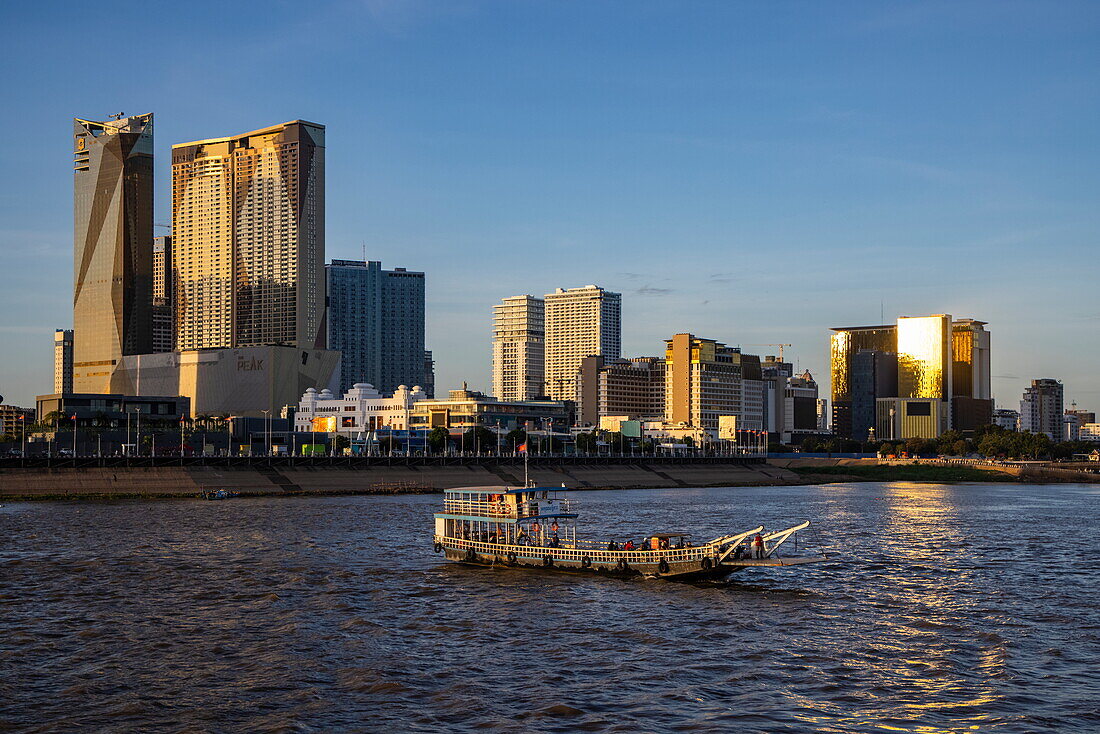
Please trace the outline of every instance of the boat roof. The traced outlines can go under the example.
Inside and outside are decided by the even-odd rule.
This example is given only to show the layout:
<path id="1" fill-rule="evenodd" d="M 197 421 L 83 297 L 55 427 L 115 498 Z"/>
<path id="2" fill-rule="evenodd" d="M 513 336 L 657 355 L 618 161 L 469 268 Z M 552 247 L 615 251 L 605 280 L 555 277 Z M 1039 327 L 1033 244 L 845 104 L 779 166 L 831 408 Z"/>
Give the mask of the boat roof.
<path id="1" fill-rule="evenodd" d="M 691 533 L 681 532 L 668 532 L 664 533 L 654 533 L 649 536 L 650 537 L 661 539 L 662 538 L 668 538 L 691 537 Z"/>
<path id="2" fill-rule="evenodd" d="M 527 492 L 548 491 L 556 492 L 567 491 L 572 491 L 573 488 L 554 486 L 522 487 L 495 486 L 492 485 L 488 486 L 449 488 L 444 490 L 444 492 L 451 493 L 476 494 L 519 494 Z"/>

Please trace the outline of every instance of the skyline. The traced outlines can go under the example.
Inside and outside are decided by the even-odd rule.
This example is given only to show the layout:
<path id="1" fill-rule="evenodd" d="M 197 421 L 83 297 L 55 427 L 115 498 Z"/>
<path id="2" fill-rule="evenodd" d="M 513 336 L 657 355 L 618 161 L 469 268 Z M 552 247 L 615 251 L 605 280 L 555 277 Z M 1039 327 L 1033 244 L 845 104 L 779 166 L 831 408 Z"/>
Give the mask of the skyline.
<path id="1" fill-rule="evenodd" d="M 446 11 L 413 2 L 320 5 L 320 21 L 288 25 L 264 18 L 243 52 L 220 48 L 227 31 L 214 30 L 203 55 L 181 51 L 184 36 L 157 30 L 155 45 L 137 33 L 142 19 L 87 19 L 101 33 L 69 30 L 46 8 L 19 8 L 12 16 L 17 38 L 1 54 L 28 74 L 5 84 L 7 96 L 41 132 L 1 152 L 4 168 L 21 174 L 0 184 L 0 245 L 9 264 L 0 278 L 0 349 L 26 358 L 0 369 L 0 395 L 25 406 L 51 385 L 53 329 L 72 326 L 71 119 L 117 112 L 156 114 L 154 222 L 169 223 L 170 146 L 304 118 L 328 127 L 327 260 L 365 258 L 427 273 L 427 347 L 435 352 L 439 393 L 462 384 L 489 391 L 493 305 L 505 297 L 594 284 L 623 294 L 623 355 L 658 357 L 664 338 L 687 331 L 765 356 L 764 342 L 789 342 L 798 371 L 809 368 L 826 394 L 829 328 L 892 321 L 898 316 L 949 313 L 990 322 L 996 404 L 1015 408 L 1029 380 L 1052 376 L 1066 385 L 1066 404 L 1100 405 L 1100 378 L 1088 368 L 1099 356 L 1100 307 L 1089 245 L 1096 240 L 1096 146 L 1087 131 L 1097 123 L 1096 83 L 1088 74 L 1100 52 L 1087 45 L 1100 14 L 1088 5 L 1018 5 L 994 18 L 981 16 L 981 2 L 960 8 L 847 5 L 841 14 L 805 6 L 797 19 L 749 8 L 650 4 L 630 14 L 623 3 L 599 7 L 470 3 Z M 136 45 L 149 63 L 90 85 L 59 61 L 116 37 Z M 323 66 L 276 76 L 261 61 L 289 36 Z M 359 75 L 366 89 L 349 92 L 334 81 Z M 219 63 L 240 72 L 222 81 L 206 73 Z M 275 93 L 314 77 L 301 96 Z M 484 58 L 477 48 L 495 49 L 500 58 Z M 683 27 L 664 27 L 673 14 Z"/>

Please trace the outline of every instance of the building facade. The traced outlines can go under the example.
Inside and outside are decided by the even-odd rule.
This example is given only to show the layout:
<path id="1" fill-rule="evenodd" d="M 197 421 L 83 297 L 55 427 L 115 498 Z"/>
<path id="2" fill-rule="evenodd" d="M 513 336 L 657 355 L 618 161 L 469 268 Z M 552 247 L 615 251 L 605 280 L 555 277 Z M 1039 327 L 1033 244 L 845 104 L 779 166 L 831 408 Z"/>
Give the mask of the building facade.
<path id="1" fill-rule="evenodd" d="M 139 415 L 142 421 L 154 421 L 146 424 L 151 428 L 159 424 L 160 429 L 177 430 L 181 419 L 190 415 L 190 399 L 183 396 L 150 395 L 144 396 L 131 396 L 120 394 L 67 393 L 36 396 L 37 420 L 42 421 L 53 412 L 69 418 L 75 415 L 80 427 L 97 422 L 101 428 L 126 426 L 128 420 L 136 422 Z"/>
<path id="2" fill-rule="evenodd" d="M 560 289 L 544 297 L 545 327 L 545 369 L 546 393 L 551 399 L 574 401 L 577 391 L 577 378 L 581 360 L 589 356 L 601 356 L 608 360 L 619 359 L 621 351 L 621 294 L 608 291 L 594 285 L 588 285 L 580 288 Z"/>
<path id="3" fill-rule="evenodd" d="M 0 404 L 0 435 L 6 435 L 21 440 L 30 426 L 35 420 L 35 410 L 11 405 Z"/>
<path id="4" fill-rule="evenodd" d="M 1053 441 L 1061 441 L 1063 434 L 1063 406 L 1064 392 L 1063 385 L 1055 379 L 1045 378 L 1032 381 L 1031 386 L 1025 389 L 1020 405 L 1020 431 L 1045 434 Z"/>
<path id="5" fill-rule="evenodd" d="M 971 433 L 980 426 L 991 424 L 993 407 L 991 383 L 990 334 L 985 330 L 986 322 L 970 319 L 962 319 L 952 322 L 952 429 Z"/>
<path id="6" fill-rule="evenodd" d="M 897 328 L 893 324 L 861 327 L 838 327 L 831 329 L 830 350 L 831 393 L 832 413 L 831 426 L 833 434 L 845 438 L 855 438 L 852 420 L 852 387 L 851 383 L 852 361 L 855 355 L 866 350 L 897 354 Z"/>
<path id="7" fill-rule="evenodd" d="M 122 394 L 137 396 L 177 395 L 189 397 L 193 414 L 227 414 L 250 417 L 278 416 L 285 405 L 296 405 L 307 388 L 321 385 L 335 391 L 339 374 L 340 354 L 334 351 L 300 349 L 287 346 L 265 346 L 259 347 L 195 350 L 126 356 L 116 372 L 116 382 L 124 387 Z"/>
<path id="8" fill-rule="evenodd" d="M 616 416 L 632 420 L 662 420 L 665 412 L 665 361 L 651 356 L 607 361 L 601 356 L 589 356 L 582 360 L 577 379 L 577 423 L 583 426 L 597 426 L 603 417 Z"/>
<path id="9" fill-rule="evenodd" d="M 328 293 L 328 348 L 342 352 L 340 390 L 347 393 L 356 383 L 368 383 L 384 394 L 392 394 L 401 385 L 422 387 L 425 379 L 425 274 L 404 269 L 384 270 L 378 261 L 334 260 L 325 267 Z"/>
<path id="10" fill-rule="evenodd" d="M 717 437 L 720 416 L 736 416 L 738 430 L 763 430 L 765 393 L 759 356 L 742 354 L 740 350 L 712 340 L 700 338 L 688 333 L 681 333 L 666 341 L 665 368 L 665 422 L 675 425 L 681 424 L 705 430 L 713 437 Z"/>
<path id="11" fill-rule="evenodd" d="M 410 390 L 407 386 L 401 385 L 392 396 L 385 396 L 368 384 L 358 383 L 341 395 L 335 395 L 325 387 L 319 392 L 314 388 L 307 389 L 300 399 L 294 418 L 294 430 L 301 432 L 313 431 L 357 435 L 381 429 L 408 430 L 409 418 L 414 403 L 428 398 L 422 390 Z"/>
<path id="12" fill-rule="evenodd" d="M 424 378 L 422 386 L 424 392 L 428 398 L 435 398 L 435 363 L 432 350 L 425 350 L 424 355 Z"/>
<path id="13" fill-rule="evenodd" d="M 545 309 L 543 300 L 529 295 L 521 295 L 504 299 L 493 307 L 492 380 L 492 394 L 502 400 L 515 401 L 529 400 L 546 394 L 545 379 Z"/>
<path id="14" fill-rule="evenodd" d="M 171 236 L 154 237 L 152 260 L 152 352 L 163 352 L 172 351 L 174 347 L 174 337 L 172 317 L 173 306 L 172 299 L 172 279 Z"/>
<path id="15" fill-rule="evenodd" d="M 54 393 L 69 393 L 73 392 L 74 331 L 57 329 L 55 333 L 54 346 Z"/>
<path id="16" fill-rule="evenodd" d="M 877 401 L 881 398 L 897 397 L 898 393 L 898 360 L 896 354 L 874 350 L 862 350 L 851 356 L 850 391 L 851 438 L 862 442 L 877 439 Z"/>
<path id="17" fill-rule="evenodd" d="M 890 397 L 878 399 L 876 403 L 877 416 L 876 429 L 876 439 L 881 440 L 903 440 L 911 438 L 938 438 L 943 432 L 943 418 L 946 408 L 945 402 L 937 398 L 904 398 Z"/>
<path id="18" fill-rule="evenodd" d="M 464 388 L 450 391 L 447 398 L 440 398 L 418 401 L 413 405 L 410 417 L 410 429 L 429 430 L 436 428 L 467 430 L 479 426 L 500 432 L 526 428 L 534 430 L 564 430 L 572 424 L 573 420 L 571 405 L 563 401 L 538 400 L 526 401 L 505 401 Z"/>
<path id="19" fill-rule="evenodd" d="M 817 407 L 819 388 L 811 373 L 807 369 L 802 374 L 788 378 L 784 391 L 783 406 L 783 421 L 780 439 L 783 443 L 796 443 L 808 436 L 818 434 Z"/>
<path id="20" fill-rule="evenodd" d="M 325 129 L 323 125 L 298 120 L 234 136 L 177 144 L 172 147 L 172 256 L 175 350 L 283 345 L 312 349 L 325 347 L 324 294 Z"/>
<path id="21" fill-rule="evenodd" d="M 1019 411 L 1008 409 L 996 409 L 992 411 L 991 423 L 1006 430 L 1015 431 L 1019 430 L 1019 423 L 1020 415 Z"/>
<path id="22" fill-rule="evenodd" d="M 74 336 L 73 385 L 79 392 L 110 393 L 114 369 L 124 355 L 147 353 L 152 349 L 151 264 L 153 224 L 153 115 L 149 114 L 104 121 L 74 119 Z"/>

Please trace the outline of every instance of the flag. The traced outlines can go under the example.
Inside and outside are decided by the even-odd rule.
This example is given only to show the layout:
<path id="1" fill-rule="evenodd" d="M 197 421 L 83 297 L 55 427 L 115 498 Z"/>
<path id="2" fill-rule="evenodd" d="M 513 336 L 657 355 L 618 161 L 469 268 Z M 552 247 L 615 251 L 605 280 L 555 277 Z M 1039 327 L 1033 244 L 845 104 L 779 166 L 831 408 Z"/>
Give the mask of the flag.
<path id="1" fill-rule="evenodd" d="M 520 453 L 526 453 L 527 451 L 527 444 L 525 441 L 524 443 L 519 445 L 516 450 Z"/>

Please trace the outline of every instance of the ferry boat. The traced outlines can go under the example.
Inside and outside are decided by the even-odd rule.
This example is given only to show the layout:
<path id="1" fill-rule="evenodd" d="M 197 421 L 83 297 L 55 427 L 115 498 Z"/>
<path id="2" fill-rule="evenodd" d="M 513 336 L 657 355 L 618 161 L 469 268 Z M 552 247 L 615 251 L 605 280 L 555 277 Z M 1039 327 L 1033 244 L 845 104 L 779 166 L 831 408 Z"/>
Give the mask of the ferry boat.
<path id="1" fill-rule="evenodd" d="M 443 512 L 435 514 L 434 550 L 450 561 L 471 565 L 519 567 L 630 577 L 663 578 L 679 580 L 718 580 L 744 568 L 804 565 L 827 560 L 823 553 L 810 555 L 780 554 L 780 547 L 811 523 L 807 521 L 783 530 L 766 532 L 763 525 L 694 545 L 689 532 L 655 532 L 637 544 L 627 540 L 590 541 L 577 538 L 577 504 L 567 496 L 570 490 L 564 487 L 526 487 L 486 486 L 445 489 Z"/>

